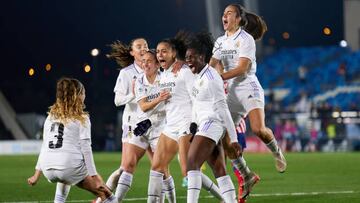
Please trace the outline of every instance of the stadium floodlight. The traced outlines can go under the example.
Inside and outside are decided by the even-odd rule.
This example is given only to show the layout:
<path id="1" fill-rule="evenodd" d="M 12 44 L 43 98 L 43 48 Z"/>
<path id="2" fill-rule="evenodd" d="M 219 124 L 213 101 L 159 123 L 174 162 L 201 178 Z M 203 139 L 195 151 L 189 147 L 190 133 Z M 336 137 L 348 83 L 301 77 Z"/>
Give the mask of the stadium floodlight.
<path id="1" fill-rule="evenodd" d="M 347 47 L 348 45 L 347 41 L 343 40 L 342 39 L 339 43 L 340 46 L 343 47 Z"/>
<path id="2" fill-rule="evenodd" d="M 35 72 L 34 68 L 30 68 L 28 71 L 28 75 L 31 76 L 32 76 L 36 73 Z"/>
<path id="3" fill-rule="evenodd" d="M 95 57 L 99 54 L 99 50 L 95 48 L 91 50 L 91 55 Z"/>
<path id="4" fill-rule="evenodd" d="M 84 67 L 84 71 L 87 73 L 88 73 L 92 70 L 91 69 L 90 65 L 86 64 Z"/>

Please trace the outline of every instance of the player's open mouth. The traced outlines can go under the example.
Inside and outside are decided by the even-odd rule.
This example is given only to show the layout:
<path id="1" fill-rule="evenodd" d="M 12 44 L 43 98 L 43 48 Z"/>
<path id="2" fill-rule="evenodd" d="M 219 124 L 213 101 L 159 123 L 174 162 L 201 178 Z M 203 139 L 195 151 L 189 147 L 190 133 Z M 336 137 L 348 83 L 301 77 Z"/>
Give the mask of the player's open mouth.
<path id="1" fill-rule="evenodd" d="M 228 21 L 227 20 L 223 20 L 223 26 L 227 26 L 228 25 Z"/>
<path id="2" fill-rule="evenodd" d="M 194 68 L 194 65 L 191 63 L 187 63 L 187 64 L 190 68 Z"/>

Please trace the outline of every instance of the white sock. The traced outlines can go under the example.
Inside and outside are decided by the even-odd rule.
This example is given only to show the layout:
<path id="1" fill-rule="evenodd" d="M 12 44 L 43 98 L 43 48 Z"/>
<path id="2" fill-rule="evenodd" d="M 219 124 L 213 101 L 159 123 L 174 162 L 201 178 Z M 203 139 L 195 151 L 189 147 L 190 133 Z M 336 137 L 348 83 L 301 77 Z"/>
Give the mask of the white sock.
<path id="1" fill-rule="evenodd" d="M 213 183 L 211 179 L 207 176 L 205 174 L 201 173 L 202 181 L 202 187 L 209 192 L 215 197 L 220 200 L 224 200 L 223 199 L 221 195 L 221 193 L 219 189 L 215 183 Z"/>
<path id="2" fill-rule="evenodd" d="M 270 142 L 265 145 L 270 149 L 270 151 L 273 153 L 277 153 L 279 151 L 279 147 L 275 138 L 273 138 Z"/>
<path id="3" fill-rule="evenodd" d="M 201 172 L 198 170 L 192 170 L 187 172 L 188 183 L 187 198 L 187 203 L 197 203 L 199 198 L 200 190 L 201 190 L 202 182 Z"/>
<path id="4" fill-rule="evenodd" d="M 160 202 L 162 189 L 163 178 L 164 174 L 156 171 L 150 170 L 149 184 L 148 187 L 148 197 L 147 202 L 150 203 L 156 203 Z"/>
<path id="5" fill-rule="evenodd" d="M 163 180 L 163 187 L 162 191 L 165 193 L 166 197 L 167 198 L 169 203 L 176 203 L 176 196 L 174 180 L 172 176 L 168 177 L 167 179 Z"/>
<path id="6" fill-rule="evenodd" d="M 250 170 L 246 164 L 246 162 L 243 157 L 244 156 L 241 156 L 236 159 L 231 160 L 231 161 L 235 167 L 239 170 L 241 174 L 244 178 L 249 175 L 251 171 Z"/>
<path id="7" fill-rule="evenodd" d="M 115 194 L 115 195 L 120 203 L 124 198 L 125 198 L 126 194 L 129 190 L 131 186 L 132 182 L 133 176 L 132 174 L 125 171 L 123 171 L 119 179 Z"/>
<path id="8" fill-rule="evenodd" d="M 165 203 L 165 193 L 164 189 L 162 189 L 161 195 L 160 198 L 160 203 Z M 163 188 L 164 188 L 164 182 L 162 187 Z"/>
<path id="9" fill-rule="evenodd" d="M 221 192 L 225 202 L 228 203 L 236 203 L 237 201 L 236 197 L 235 188 L 233 184 L 229 175 L 225 175 L 227 176 L 224 176 L 217 178 L 217 181 Z"/>
<path id="10" fill-rule="evenodd" d="M 118 203 L 117 199 L 112 193 L 112 195 L 103 201 L 102 203 Z"/>
<path id="11" fill-rule="evenodd" d="M 56 186 L 56 191 L 54 201 L 54 203 L 65 203 L 68 195 L 71 188 L 71 185 L 69 185 L 61 183 L 58 182 Z"/>

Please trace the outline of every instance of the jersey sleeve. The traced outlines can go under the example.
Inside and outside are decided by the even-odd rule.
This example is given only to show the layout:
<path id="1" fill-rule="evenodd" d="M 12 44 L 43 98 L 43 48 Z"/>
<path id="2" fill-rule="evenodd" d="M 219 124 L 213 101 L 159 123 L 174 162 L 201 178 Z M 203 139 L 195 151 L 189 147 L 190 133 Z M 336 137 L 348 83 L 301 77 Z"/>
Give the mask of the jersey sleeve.
<path id="1" fill-rule="evenodd" d="M 132 92 L 131 89 L 132 82 L 132 78 L 131 78 L 127 75 L 125 71 L 121 70 L 118 76 L 115 87 L 114 88 L 115 97 L 114 101 L 116 106 L 119 106 L 124 105 L 128 103 L 134 99 L 135 97 Z"/>
<path id="2" fill-rule="evenodd" d="M 135 87 L 135 98 L 136 102 L 137 102 L 146 97 L 145 88 L 143 81 L 143 77 L 140 77 L 140 78 L 136 80 Z"/>
<path id="3" fill-rule="evenodd" d="M 211 80 L 210 84 L 209 82 L 209 89 L 213 96 L 213 98 L 215 103 L 221 100 L 226 100 L 224 89 L 223 81 L 219 74 L 215 71 L 212 71 L 212 74 L 214 78 L 214 80 Z"/>
<path id="4" fill-rule="evenodd" d="M 245 36 L 241 42 L 239 48 L 239 57 L 244 57 L 250 59 L 252 62 L 255 58 L 255 56 L 256 48 L 254 39 L 250 36 Z"/>
<path id="5" fill-rule="evenodd" d="M 89 117 L 87 117 L 85 122 L 82 124 L 80 121 L 80 139 L 82 140 L 86 139 L 90 139 L 91 141 L 91 123 Z"/>
<path id="6" fill-rule="evenodd" d="M 214 46 L 212 52 L 213 53 L 212 57 L 218 60 L 219 60 L 221 59 L 220 52 L 221 54 L 220 49 L 221 47 L 220 38 L 219 38 L 215 41 Z"/>
<path id="7" fill-rule="evenodd" d="M 186 89 L 190 97 L 191 97 L 193 84 L 194 84 L 195 76 L 191 71 L 189 67 L 185 67 L 187 68 L 182 68 L 183 70 L 183 76 L 185 81 Z"/>

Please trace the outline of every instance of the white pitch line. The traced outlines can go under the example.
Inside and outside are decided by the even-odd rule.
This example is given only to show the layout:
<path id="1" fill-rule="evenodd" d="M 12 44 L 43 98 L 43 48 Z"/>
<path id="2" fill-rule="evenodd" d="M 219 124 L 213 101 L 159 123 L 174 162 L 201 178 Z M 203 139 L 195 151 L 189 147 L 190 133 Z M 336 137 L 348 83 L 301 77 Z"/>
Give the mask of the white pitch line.
<path id="1" fill-rule="evenodd" d="M 359 193 L 359 191 L 330 191 L 328 192 L 305 192 L 285 193 L 276 193 L 252 194 L 249 196 L 254 197 L 262 197 L 281 196 L 305 196 L 322 195 L 326 194 L 330 195 L 337 194 L 348 194 Z M 0 202 L 1 203 L 48 203 L 53 202 L 53 200 L 49 200 L 47 201 L 22 201 L 18 202 L 12 201 L 13 202 L 7 201 Z M 140 198 L 126 198 L 123 200 L 127 202 L 134 201 L 147 200 L 147 197 L 142 197 Z M 85 202 L 89 202 L 93 200 L 68 200 L 70 201 L 65 201 L 68 202 L 76 203 Z M 200 199 L 205 199 L 214 198 L 213 196 L 209 195 L 207 196 L 200 196 Z M 177 199 L 185 199 L 188 197 L 184 196 L 177 196 Z"/>

